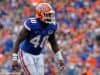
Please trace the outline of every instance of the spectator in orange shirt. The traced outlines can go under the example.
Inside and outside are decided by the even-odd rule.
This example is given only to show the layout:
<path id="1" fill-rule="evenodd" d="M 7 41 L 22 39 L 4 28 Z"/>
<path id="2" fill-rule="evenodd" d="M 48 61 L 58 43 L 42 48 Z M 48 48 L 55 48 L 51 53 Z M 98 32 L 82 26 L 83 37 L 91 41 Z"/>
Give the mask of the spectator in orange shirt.
<path id="1" fill-rule="evenodd" d="M 0 65 L 4 65 L 3 64 L 5 60 L 6 56 L 2 54 L 0 54 Z"/>
<path id="2" fill-rule="evenodd" d="M 25 6 L 23 10 L 23 13 L 27 16 L 25 17 L 30 17 L 31 15 L 31 10 L 30 6 Z"/>

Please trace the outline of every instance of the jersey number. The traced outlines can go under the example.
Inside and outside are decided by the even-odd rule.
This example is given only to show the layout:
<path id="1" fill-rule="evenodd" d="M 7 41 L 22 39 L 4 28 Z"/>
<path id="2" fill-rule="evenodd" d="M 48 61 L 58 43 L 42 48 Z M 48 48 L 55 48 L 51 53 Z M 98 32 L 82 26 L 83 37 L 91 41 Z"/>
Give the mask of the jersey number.
<path id="1" fill-rule="evenodd" d="M 40 46 L 42 48 L 45 42 L 48 39 L 48 36 L 45 36 L 43 37 L 42 41 L 41 41 L 41 36 L 40 35 L 38 35 L 29 41 L 34 45 L 35 48 L 40 45 Z M 41 42 L 40 42 L 41 41 Z"/>

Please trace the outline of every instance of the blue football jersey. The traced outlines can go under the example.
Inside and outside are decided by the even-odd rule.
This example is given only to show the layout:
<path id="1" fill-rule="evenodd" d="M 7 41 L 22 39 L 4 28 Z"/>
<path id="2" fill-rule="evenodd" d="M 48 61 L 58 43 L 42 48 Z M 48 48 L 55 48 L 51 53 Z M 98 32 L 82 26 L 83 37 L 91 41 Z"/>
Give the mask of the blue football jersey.
<path id="1" fill-rule="evenodd" d="M 48 40 L 49 36 L 53 34 L 53 32 L 54 34 L 57 29 L 57 25 L 55 24 L 48 24 L 47 27 L 43 27 L 42 24 L 45 24 L 38 19 L 39 18 L 28 18 L 24 23 L 25 28 L 28 30 L 29 30 L 29 34 L 28 35 L 25 39 L 20 45 L 21 50 L 22 50 L 29 53 L 36 55 L 40 54 L 42 50 L 44 47 L 45 41 Z"/>

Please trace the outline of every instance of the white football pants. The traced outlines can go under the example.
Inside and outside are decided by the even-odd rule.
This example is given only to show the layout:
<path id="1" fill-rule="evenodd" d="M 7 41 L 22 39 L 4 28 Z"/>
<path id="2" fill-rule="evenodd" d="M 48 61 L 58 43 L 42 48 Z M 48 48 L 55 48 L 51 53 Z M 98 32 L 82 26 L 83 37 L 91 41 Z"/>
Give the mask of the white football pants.
<path id="1" fill-rule="evenodd" d="M 19 50 L 18 54 L 21 65 L 24 71 L 25 75 L 44 75 L 44 59 L 43 54 L 37 55 L 33 55 L 25 52 L 21 50 Z"/>

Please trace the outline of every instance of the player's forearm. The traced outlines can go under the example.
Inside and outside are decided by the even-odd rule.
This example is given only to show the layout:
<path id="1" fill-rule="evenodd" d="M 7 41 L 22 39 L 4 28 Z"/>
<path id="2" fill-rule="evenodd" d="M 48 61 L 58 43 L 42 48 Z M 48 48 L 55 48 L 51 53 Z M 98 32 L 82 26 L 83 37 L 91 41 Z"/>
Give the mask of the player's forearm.
<path id="1" fill-rule="evenodd" d="M 52 40 L 51 42 L 51 46 L 54 53 L 57 53 L 59 50 L 58 46 L 55 40 Z"/>
<path id="2" fill-rule="evenodd" d="M 28 34 L 28 29 L 27 31 L 24 27 L 19 34 L 16 41 L 14 46 L 14 50 L 13 53 L 17 53 L 18 52 L 20 43 L 26 38 Z"/>
<path id="3" fill-rule="evenodd" d="M 13 51 L 13 53 L 18 53 L 19 47 L 21 41 L 18 40 L 20 39 L 16 40 Z"/>
<path id="4" fill-rule="evenodd" d="M 49 41 L 51 45 L 52 49 L 55 54 L 57 58 L 57 59 L 62 60 L 63 60 L 63 57 L 61 52 L 59 48 L 58 49 L 58 44 L 57 43 L 54 35 L 52 35 L 51 37 L 50 35 Z"/>
<path id="5" fill-rule="evenodd" d="M 59 48 L 58 49 L 58 45 L 56 41 L 53 41 L 51 45 L 53 50 L 56 55 L 57 59 L 63 60 L 63 57 L 61 52 Z"/>
<path id="6" fill-rule="evenodd" d="M 16 59 L 17 60 L 18 55 L 17 54 L 19 49 L 19 45 L 20 43 L 19 39 L 17 40 L 16 40 L 13 50 L 13 51 L 7 54 L 6 55 L 7 58 L 6 58 L 4 62 L 6 62 L 10 57 L 11 56 L 13 61 L 13 58 L 15 60 Z"/>

